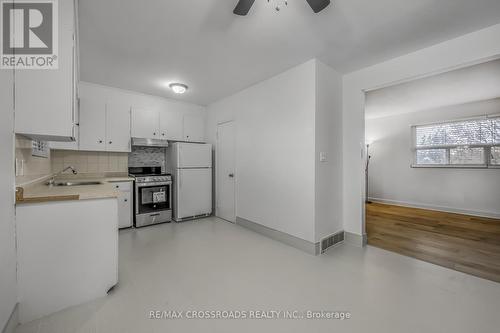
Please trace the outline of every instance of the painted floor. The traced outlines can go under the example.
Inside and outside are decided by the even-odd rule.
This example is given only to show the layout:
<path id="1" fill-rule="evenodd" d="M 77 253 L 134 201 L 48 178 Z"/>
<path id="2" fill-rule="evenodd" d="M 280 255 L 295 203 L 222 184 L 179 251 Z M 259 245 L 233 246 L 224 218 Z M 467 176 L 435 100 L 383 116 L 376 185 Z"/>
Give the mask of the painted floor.
<path id="1" fill-rule="evenodd" d="M 476 332 L 495 332 L 500 326 L 500 284 L 369 246 L 363 249 L 341 244 L 321 256 L 315 257 L 215 217 L 193 222 L 164 224 L 142 229 L 120 231 L 119 284 L 109 296 L 53 314 L 18 327 L 16 333 L 79 333 L 98 332 L 102 333 L 205 332 L 367 332 Z M 325 311 L 322 315 L 343 311 L 349 313 L 351 319 L 265 319 L 264 313 L 259 311 L 267 311 L 267 317 L 275 316 L 271 311 L 288 311 L 288 316 L 297 318 L 310 311 Z M 208 316 L 251 315 L 262 319 L 187 319 L 187 315 L 193 316 L 198 311 L 213 311 Z M 182 319 L 150 319 L 150 311 L 179 311 Z"/>

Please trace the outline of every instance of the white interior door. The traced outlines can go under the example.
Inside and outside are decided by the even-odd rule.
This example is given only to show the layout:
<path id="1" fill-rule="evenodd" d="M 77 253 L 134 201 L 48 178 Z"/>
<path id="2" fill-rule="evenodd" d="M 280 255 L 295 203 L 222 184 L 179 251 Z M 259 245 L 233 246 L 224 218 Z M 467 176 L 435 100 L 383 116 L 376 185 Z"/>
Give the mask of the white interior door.
<path id="1" fill-rule="evenodd" d="M 201 168 L 199 169 L 177 169 L 176 179 L 177 193 L 177 197 L 176 210 L 175 214 L 177 219 L 180 219 L 205 214 L 210 214 L 212 210 L 212 168 Z"/>
<path id="2" fill-rule="evenodd" d="M 217 211 L 218 217 L 234 223 L 236 218 L 235 199 L 235 141 L 234 122 L 226 122 L 228 123 L 219 124 L 217 134 L 218 138 L 217 143 L 217 163 L 216 167 L 217 171 Z"/>

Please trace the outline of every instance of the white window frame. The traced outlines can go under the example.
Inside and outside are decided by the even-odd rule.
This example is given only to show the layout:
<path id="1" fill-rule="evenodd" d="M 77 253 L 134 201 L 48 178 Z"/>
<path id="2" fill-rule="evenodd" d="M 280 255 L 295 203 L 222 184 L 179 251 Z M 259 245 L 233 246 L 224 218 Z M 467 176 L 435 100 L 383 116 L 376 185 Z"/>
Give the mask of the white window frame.
<path id="1" fill-rule="evenodd" d="M 411 141 L 412 145 L 411 149 L 412 153 L 412 162 L 410 166 L 412 168 L 451 168 L 474 169 L 499 169 L 500 165 L 494 164 L 491 163 L 492 156 L 491 151 L 491 147 L 500 147 L 500 143 L 490 144 L 455 145 L 439 145 L 416 147 L 416 128 L 418 127 L 444 124 L 448 124 L 466 121 L 486 119 L 496 118 L 500 117 L 500 114 L 495 114 L 491 115 L 470 118 L 466 118 L 444 121 L 411 125 Z M 484 163 L 480 164 L 449 164 L 450 160 L 450 150 L 461 147 L 475 148 L 478 147 L 484 148 Z M 417 150 L 428 150 L 430 149 L 445 149 L 446 151 L 448 164 L 417 164 Z"/>

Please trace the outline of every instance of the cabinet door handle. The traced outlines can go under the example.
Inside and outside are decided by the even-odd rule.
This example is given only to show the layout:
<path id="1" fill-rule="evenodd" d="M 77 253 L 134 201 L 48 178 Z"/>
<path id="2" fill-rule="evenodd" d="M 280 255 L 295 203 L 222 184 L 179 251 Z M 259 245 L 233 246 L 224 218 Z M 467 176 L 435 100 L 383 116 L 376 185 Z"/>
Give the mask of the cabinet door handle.
<path id="1" fill-rule="evenodd" d="M 124 199 L 125 202 L 129 201 L 127 200 L 129 199 Z"/>
<path id="2" fill-rule="evenodd" d="M 103 143 L 103 140 L 98 140 L 98 143 L 101 143 L 99 144 Z"/>
<path id="3" fill-rule="evenodd" d="M 112 144 L 112 141 L 109 141 L 109 144 Z"/>
<path id="4" fill-rule="evenodd" d="M 154 131 L 153 136 L 156 136 L 156 132 L 155 133 Z"/>
<path id="5" fill-rule="evenodd" d="M 119 188 L 119 185 L 116 185 L 115 188 Z"/>

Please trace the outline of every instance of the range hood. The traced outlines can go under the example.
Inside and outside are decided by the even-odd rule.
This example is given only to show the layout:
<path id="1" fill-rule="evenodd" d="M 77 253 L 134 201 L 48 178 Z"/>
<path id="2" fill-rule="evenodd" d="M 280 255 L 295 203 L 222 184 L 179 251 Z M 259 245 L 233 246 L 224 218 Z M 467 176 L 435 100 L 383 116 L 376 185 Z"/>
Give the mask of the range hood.
<path id="1" fill-rule="evenodd" d="M 168 141 L 166 140 L 157 139 L 143 138 L 132 137 L 132 146 L 153 147 L 168 147 Z"/>

